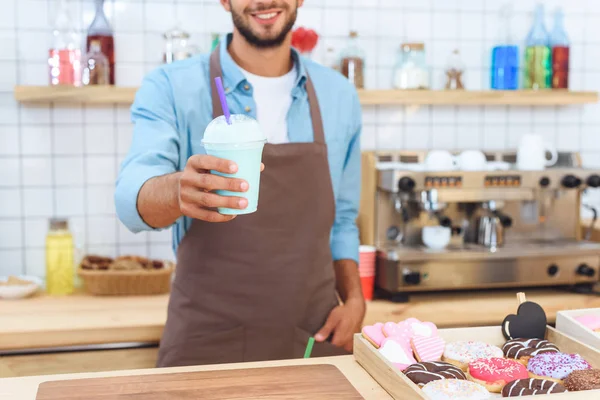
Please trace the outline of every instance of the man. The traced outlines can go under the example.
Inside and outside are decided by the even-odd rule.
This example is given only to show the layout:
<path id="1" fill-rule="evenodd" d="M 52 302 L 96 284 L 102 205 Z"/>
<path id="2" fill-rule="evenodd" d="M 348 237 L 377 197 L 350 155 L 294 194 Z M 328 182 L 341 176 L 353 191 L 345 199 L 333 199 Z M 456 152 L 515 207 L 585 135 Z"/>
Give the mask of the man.
<path id="1" fill-rule="evenodd" d="M 279 359 L 302 357 L 309 337 L 315 337 L 314 356 L 341 354 L 352 350 L 352 335 L 359 330 L 365 310 L 357 266 L 358 248 L 357 212 L 360 187 L 360 107 L 355 89 L 339 74 L 301 57 L 291 47 L 291 29 L 304 0 L 220 0 L 223 7 L 232 14 L 235 29 L 210 56 L 202 56 L 164 66 L 147 76 L 131 109 L 135 126 L 131 149 L 122 166 L 117 182 L 115 198 L 118 216 L 131 231 L 167 228 L 174 224 L 173 235 L 178 264 L 168 310 L 168 318 L 160 347 L 158 366 L 170 366 Z M 240 197 L 222 197 L 213 192 L 219 188 L 244 193 L 249 183 L 212 174 L 211 170 L 229 173 L 238 170 L 233 162 L 204 155 L 201 143 L 204 129 L 213 118 L 222 114 L 213 81 L 216 76 L 222 76 L 231 113 L 255 116 L 269 140 L 264 149 L 258 212 L 236 217 L 217 214 L 215 207 L 245 208 L 248 202 Z"/>

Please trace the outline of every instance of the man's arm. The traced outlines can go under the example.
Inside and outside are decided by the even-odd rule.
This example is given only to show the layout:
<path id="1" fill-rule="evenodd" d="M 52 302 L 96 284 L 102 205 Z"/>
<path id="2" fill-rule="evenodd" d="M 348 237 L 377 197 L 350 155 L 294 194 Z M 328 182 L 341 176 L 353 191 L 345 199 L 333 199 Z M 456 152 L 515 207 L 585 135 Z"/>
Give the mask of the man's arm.
<path id="1" fill-rule="evenodd" d="M 229 174 L 237 171 L 237 167 L 233 162 L 205 155 L 194 155 L 189 158 L 183 171 L 178 172 L 179 156 L 179 138 L 170 83 L 164 71 L 159 69 L 147 76 L 137 94 L 132 109 L 132 117 L 134 124 L 134 132 L 131 148 L 120 169 L 115 192 L 115 201 L 117 213 L 121 221 L 133 232 L 170 227 L 181 215 L 212 222 L 222 222 L 231 220 L 234 216 L 221 215 L 212 209 L 216 207 L 224 207 L 242 209 L 248 206 L 245 198 L 220 196 L 211 192 L 220 189 L 243 193 L 248 187 L 247 182 L 237 179 L 227 178 L 211 174 L 211 170 Z"/>

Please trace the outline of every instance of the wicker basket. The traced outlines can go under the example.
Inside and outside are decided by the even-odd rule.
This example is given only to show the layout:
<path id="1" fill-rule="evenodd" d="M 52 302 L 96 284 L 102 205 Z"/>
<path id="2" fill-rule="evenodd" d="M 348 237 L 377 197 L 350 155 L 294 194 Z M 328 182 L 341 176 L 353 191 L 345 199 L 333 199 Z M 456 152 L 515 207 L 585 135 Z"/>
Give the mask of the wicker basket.
<path id="1" fill-rule="evenodd" d="M 170 262 L 165 262 L 165 267 L 161 269 L 151 270 L 136 270 L 132 271 L 122 270 L 88 270 L 79 268 L 78 274 L 82 281 L 86 292 L 95 295 L 151 295 L 168 293 L 170 291 L 172 274 L 175 268 L 174 264 Z"/>

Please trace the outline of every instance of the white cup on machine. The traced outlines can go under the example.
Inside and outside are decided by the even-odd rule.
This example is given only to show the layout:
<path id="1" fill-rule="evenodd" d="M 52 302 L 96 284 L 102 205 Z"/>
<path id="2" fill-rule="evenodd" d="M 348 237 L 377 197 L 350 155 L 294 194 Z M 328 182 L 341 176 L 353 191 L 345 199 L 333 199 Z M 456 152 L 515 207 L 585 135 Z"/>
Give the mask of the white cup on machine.
<path id="1" fill-rule="evenodd" d="M 517 151 L 517 166 L 519 170 L 544 170 L 546 167 L 554 165 L 558 159 L 558 154 L 556 149 L 551 145 L 545 142 L 544 141 L 542 135 L 530 134 L 526 134 L 521 139 Z M 552 156 L 549 160 L 546 156 L 547 152 Z"/>
<path id="2" fill-rule="evenodd" d="M 457 156 L 453 156 L 450 152 L 443 150 L 433 150 L 428 153 L 425 160 L 425 166 L 427 171 L 443 171 L 460 169 L 466 171 L 481 171 L 486 170 L 487 161 L 483 152 L 476 150 L 468 150 L 464 151 Z"/>
<path id="3" fill-rule="evenodd" d="M 428 248 L 436 250 L 440 250 L 446 248 L 450 242 L 451 236 L 451 228 L 442 226 L 424 226 L 422 229 L 422 241 Z"/>

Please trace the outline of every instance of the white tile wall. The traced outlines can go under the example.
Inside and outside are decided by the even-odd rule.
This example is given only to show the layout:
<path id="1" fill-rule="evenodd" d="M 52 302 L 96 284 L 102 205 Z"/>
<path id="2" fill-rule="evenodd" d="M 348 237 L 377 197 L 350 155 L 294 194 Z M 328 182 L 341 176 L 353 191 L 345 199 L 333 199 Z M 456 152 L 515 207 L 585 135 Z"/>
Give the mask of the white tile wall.
<path id="1" fill-rule="evenodd" d="M 12 89 L 15 84 L 47 84 L 47 74 L 45 62 L 56 3 L 52 0 L 2 0 L 0 17 L 0 189 L 0 274 L 26 272 L 44 275 L 44 241 L 48 216 L 68 216 L 78 245 L 86 251 L 115 255 L 132 253 L 172 259 L 170 232 L 132 234 L 119 223 L 114 214 L 113 189 L 119 160 L 126 154 L 131 141 L 129 107 L 58 106 L 21 106 L 13 100 Z M 298 24 L 316 29 L 322 37 L 313 57 L 320 60 L 328 46 L 340 51 L 349 30 L 357 30 L 367 55 L 366 82 L 368 88 L 389 88 L 398 48 L 403 41 L 424 41 L 432 71 L 432 84 L 436 89 L 443 86 L 443 69 L 450 51 L 459 49 L 467 69 L 464 79 L 469 89 L 489 88 L 490 49 L 496 39 L 499 28 L 497 10 L 505 1 L 487 0 L 308 0 L 298 14 Z M 561 150 L 580 151 L 585 165 L 600 168 L 600 105 L 573 107 L 364 107 L 363 149 L 427 149 L 433 147 L 452 149 L 504 149 L 515 146 L 521 136 L 528 132 L 539 132 Z M 163 41 L 162 33 L 179 23 L 192 34 L 193 41 L 207 51 L 211 33 L 231 30 L 231 18 L 216 0 L 106 0 L 105 10 L 115 30 L 118 85 L 138 86 L 146 72 L 161 62 Z M 565 8 L 568 33 L 572 41 L 571 86 L 575 89 L 600 91 L 600 2 L 596 0 L 548 0 L 543 2 L 549 11 L 558 6 Z M 512 2 L 516 13 L 512 23 L 514 37 L 523 39 L 530 26 L 532 9 L 537 0 L 505 0 Z M 70 0 L 70 13 L 82 37 L 94 14 L 93 0 Z M 589 197 L 600 202 L 600 196 Z"/>

